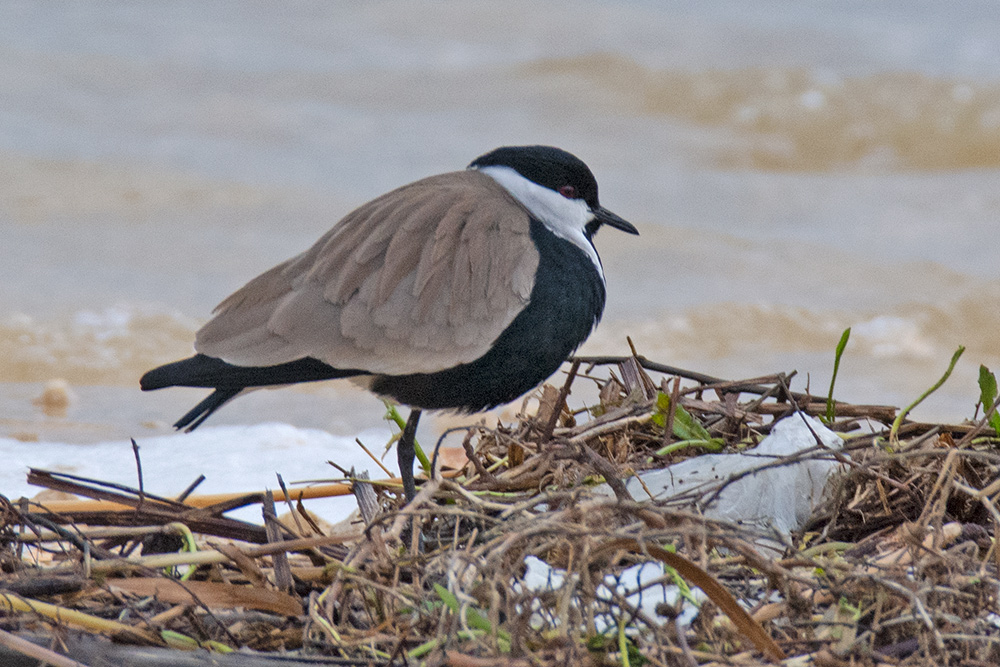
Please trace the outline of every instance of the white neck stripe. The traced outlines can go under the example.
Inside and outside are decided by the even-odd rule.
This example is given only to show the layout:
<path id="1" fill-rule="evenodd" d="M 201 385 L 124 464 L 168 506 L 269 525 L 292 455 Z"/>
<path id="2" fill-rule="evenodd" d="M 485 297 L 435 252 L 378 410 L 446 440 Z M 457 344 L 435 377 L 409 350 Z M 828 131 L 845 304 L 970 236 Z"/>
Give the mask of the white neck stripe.
<path id="1" fill-rule="evenodd" d="M 495 165 L 478 168 L 478 170 L 494 179 L 528 210 L 532 216 L 542 223 L 555 235 L 574 244 L 587 254 L 597 269 L 602 281 L 605 280 L 600 259 L 591 241 L 586 237 L 585 228 L 595 217 L 586 202 L 580 199 L 569 199 L 526 178 L 510 167 Z"/>

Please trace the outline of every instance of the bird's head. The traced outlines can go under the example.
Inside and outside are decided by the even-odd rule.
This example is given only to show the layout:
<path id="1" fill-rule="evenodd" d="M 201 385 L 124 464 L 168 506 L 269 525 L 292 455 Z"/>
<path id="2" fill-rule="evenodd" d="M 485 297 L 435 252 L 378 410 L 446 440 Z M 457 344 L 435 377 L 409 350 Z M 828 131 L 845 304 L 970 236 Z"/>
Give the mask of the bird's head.
<path id="1" fill-rule="evenodd" d="M 477 158 L 468 166 L 488 174 L 500 183 L 536 217 L 556 233 L 562 235 L 571 232 L 582 233 L 589 241 L 603 224 L 631 234 L 640 233 L 632 224 L 600 205 L 596 179 L 587 165 L 573 154 L 555 147 L 535 145 L 531 146 L 509 146 L 498 148 Z"/>

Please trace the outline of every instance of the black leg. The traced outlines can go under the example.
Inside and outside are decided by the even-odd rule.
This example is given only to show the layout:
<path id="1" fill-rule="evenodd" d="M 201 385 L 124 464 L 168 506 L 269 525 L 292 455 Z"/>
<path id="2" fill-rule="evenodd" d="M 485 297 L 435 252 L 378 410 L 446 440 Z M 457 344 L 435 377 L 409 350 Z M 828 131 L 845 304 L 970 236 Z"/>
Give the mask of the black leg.
<path id="1" fill-rule="evenodd" d="M 397 444 L 397 454 L 400 473 L 407 502 L 412 501 L 416 494 L 413 470 L 415 455 L 414 443 L 416 430 L 421 413 L 421 409 L 412 409 L 402 433 Z"/>

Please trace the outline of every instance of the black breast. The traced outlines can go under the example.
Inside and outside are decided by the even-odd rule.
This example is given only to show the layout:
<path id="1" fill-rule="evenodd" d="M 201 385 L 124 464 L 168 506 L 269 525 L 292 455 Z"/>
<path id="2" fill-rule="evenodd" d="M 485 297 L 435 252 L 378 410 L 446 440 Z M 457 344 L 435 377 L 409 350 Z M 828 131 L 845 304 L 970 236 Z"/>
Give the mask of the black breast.
<path id="1" fill-rule="evenodd" d="M 531 237 L 540 255 L 538 269 L 528 305 L 496 340 L 489 352 L 472 362 L 434 373 L 376 377 L 371 387 L 373 391 L 414 407 L 429 409 L 458 409 L 472 412 L 490 408 L 513 400 L 532 389 L 555 372 L 566 358 L 584 341 L 601 317 L 606 295 L 603 280 L 589 257 L 574 244 L 556 236 L 538 221 L 531 220 Z"/>

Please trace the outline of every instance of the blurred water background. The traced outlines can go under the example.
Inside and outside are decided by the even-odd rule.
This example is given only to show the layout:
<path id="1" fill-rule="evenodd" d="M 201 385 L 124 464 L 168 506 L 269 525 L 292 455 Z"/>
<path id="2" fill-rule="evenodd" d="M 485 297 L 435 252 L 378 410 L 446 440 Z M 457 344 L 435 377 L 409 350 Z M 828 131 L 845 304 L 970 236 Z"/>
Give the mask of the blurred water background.
<path id="1" fill-rule="evenodd" d="M 190 354 L 193 333 L 222 298 L 265 269 L 303 250 L 351 208 L 393 187 L 435 173 L 457 169 L 498 144 L 545 143 L 565 147 L 588 162 L 600 182 L 602 203 L 640 227 L 640 238 L 605 231 L 598 239 L 610 290 L 605 320 L 582 352 L 623 354 L 627 334 L 649 358 L 731 379 L 798 370 L 793 387 L 825 394 L 841 330 L 854 327 L 838 381 L 839 397 L 848 401 L 906 405 L 941 375 L 958 344 L 968 347 L 951 380 L 915 411 L 916 418 L 954 421 L 973 416 L 979 363 L 1000 368 L 1000 14 L 993 3 L 732 1 L 610 2 L 191 2 L 0 2 L 0 448 L 6 452 L 0 492 L 20 494 L 27 464 L 97 473 L 116 452 L 131 461 L 127 438 L 154 439 L 205 393 L 196 389 L 140 394 L 137 379 L 147 368 Z M 315 441 L 313 428 L 330 432 L 347 452 L 360 432 L 376 449 L 388 435 L 378 400 L 334 383 L 256 393 L 222 409 L 206 427 L 209 439 L 159 473 L 163 492 L 178 492 L 200 471 L 253 486 L 273 482 L 273 467 L 260 464 L 259 451 L 220 426 L 283 422 L 299 428 L 292 441 Z M 34 399 L 57 377 L 67 382 L 74 397 L 66 410 L 45 408 Z M 285 479 L 319 474 L 323 458 L 286 456 Z"/>

